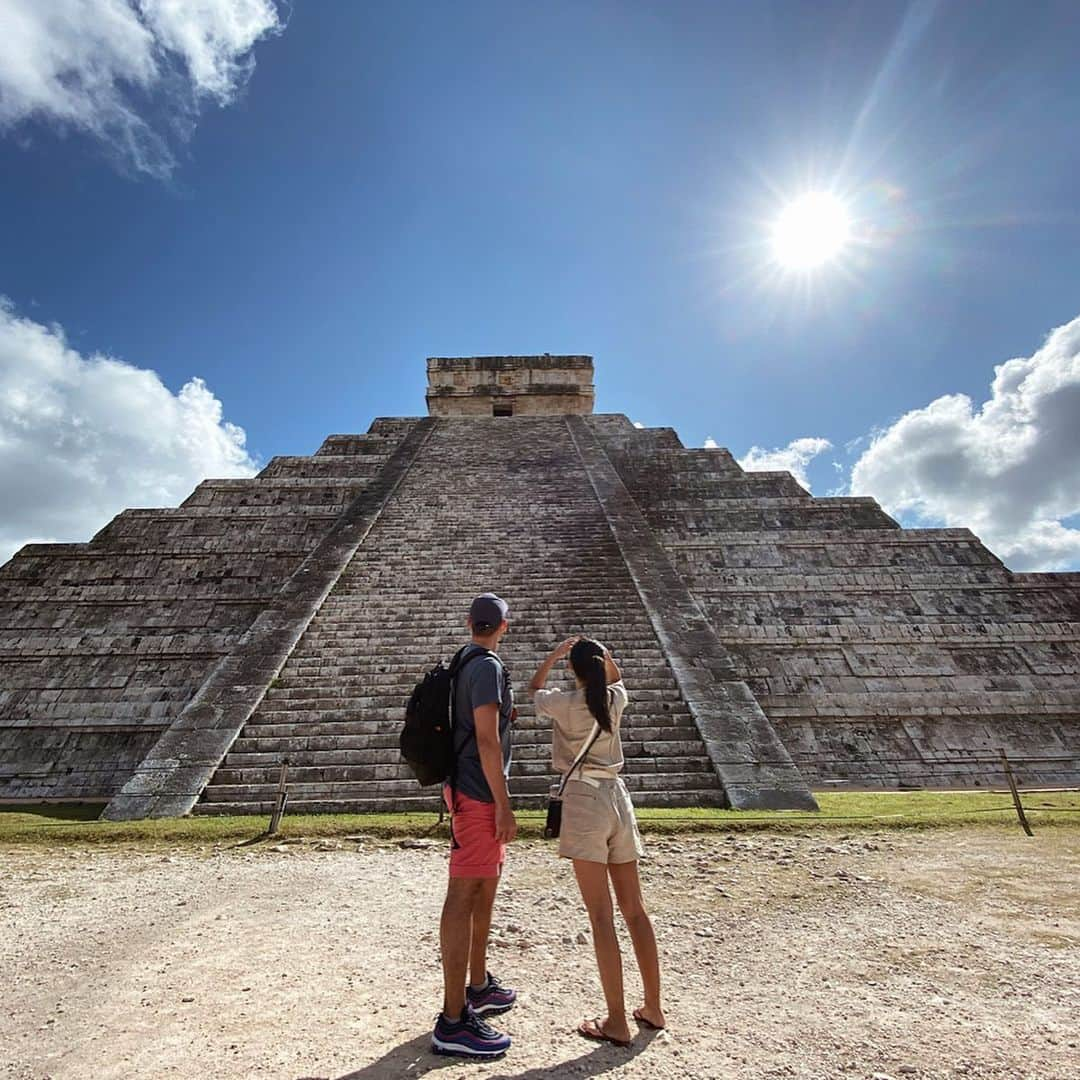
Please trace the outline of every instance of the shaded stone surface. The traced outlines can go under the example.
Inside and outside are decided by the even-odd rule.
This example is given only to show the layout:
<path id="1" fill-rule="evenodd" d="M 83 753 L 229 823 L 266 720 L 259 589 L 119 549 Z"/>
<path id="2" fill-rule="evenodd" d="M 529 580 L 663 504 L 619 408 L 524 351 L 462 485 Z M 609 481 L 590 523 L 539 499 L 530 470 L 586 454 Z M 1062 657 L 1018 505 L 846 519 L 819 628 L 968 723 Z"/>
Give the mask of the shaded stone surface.
<path id="1" fill-rule="evenodd" d="M 720 778 L 729 805 L 736 809 L 817 809 L 817 803 L 746 684 L 737 679 L 734 664 L 694 597 L 679 577 L 590 427 L 576 416 L 566 420 L 604 513 L 704 742 L 709 758 Z"/>
<path id="2" fill-rule="evenodd" d="M 1080 574 L 1013 574 L 966 529 L 902 529 L 870 499 L 812 498 L 787 472 L 744 472 L 726 449 L 685 449 L 670 429 L 637 430 L 622 416 L 595 416 L 583 421 L 594 429 L 649 525 L 731 656 L 738 676 L 747 684 L 810 786 L 889 787 L 991 786 L 1004 784 L 997 751 L 1006 749 L 1023 784 L 1070 787 L 1080 782 Z"/>
<path id="3" fill-rule="evenodd" d="M 294 649 L 296 644 L 377 520 L 432 431 L 433 420 L 418 421 L 385 462 L 374 481 L 346 508 L 324 539 L 283 587 L 274 601 L 256 620 L 228 657 L 223 660 L 106 807 L 104 817 L 114 820 L 177 815 L 191 810 Z"/>
<path id="4" fill-rule="evenodd" d="M 26 546 L 0 570 L 0 799 L 108 800 L 122 786 L 159 737 L 170 728 L 217 665 L 230 656 L 248 630 L 353 501 L 371 483 L 416 420 L 378 420 L 366 435 L 331 437 L 313 458 L 274 458 L 256 479 L 204 481 L 179 509 L 126 510 L 86 544 L 36 544 Z"/>

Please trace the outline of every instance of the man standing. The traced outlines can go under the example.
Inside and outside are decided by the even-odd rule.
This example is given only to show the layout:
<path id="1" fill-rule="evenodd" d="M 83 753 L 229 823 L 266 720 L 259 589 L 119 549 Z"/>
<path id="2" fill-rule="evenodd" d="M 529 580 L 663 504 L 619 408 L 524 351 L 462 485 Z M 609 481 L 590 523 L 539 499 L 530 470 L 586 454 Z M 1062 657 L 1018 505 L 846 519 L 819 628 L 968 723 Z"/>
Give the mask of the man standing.
<path id="1" fill-rule="evenodd" d="M 444 793 L 451 815 L 452 842 L 448 886 L 440 923 L 440 939 L 444 979 L 444 1003 L 431 1038 L 435 1053 L 490 1058 L 506 1053 L 512 1041 L 482 1018 L 510 1010 L 516 999 L 516 991 L 502 985 L 486 968 L 486 955 L 494 899 L 505 858 L 505 845 L 514 839 L 517 827 L 506 784 L 511 760 L 512 692 L 506 670 L 495 654 L 507 627 L 508 604 L 491 592 L 474 598 L 467 618 L 472 641 L 458 654 L 454 684 L 454 739 L 456 770 Z"/>

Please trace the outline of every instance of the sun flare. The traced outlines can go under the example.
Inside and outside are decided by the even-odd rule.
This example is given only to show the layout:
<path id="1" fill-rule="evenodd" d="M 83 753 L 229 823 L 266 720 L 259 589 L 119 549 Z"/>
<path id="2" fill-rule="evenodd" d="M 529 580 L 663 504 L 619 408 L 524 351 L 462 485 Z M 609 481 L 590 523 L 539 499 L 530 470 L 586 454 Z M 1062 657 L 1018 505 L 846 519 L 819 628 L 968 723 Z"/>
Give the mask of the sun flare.
<path id="1" fill-rule="evenodd" d="M 772 237 L 774 257 L 783 267 L 794 270 L 808 270 L 821 266 L 836 257 L 845 247 L 850 237 L 851 223 L 848 212 L 842 201 L 828 192 L 810 192 L 797 198 L 784 207 L 773 227 Z"/>

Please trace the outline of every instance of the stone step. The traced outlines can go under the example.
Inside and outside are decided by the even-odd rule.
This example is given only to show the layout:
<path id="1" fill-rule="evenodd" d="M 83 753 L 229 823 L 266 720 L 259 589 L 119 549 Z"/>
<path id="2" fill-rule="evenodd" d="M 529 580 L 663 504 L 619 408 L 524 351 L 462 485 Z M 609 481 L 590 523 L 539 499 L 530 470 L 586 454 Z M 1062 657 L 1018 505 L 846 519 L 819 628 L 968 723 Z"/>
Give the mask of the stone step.
<path id="1" fill-rule="evenodd" d="M 358 659 L 390 663 L 403 658 L 429 658 L 432 663 L 454 653 L 462 644 L 460 631 L 439 636 L 420 633 L 401 643 L 371 635 L 369 627 L 365 636 L 338 631 L 317 630 L 304 637 L 289 662 L 317 661 L 324 655 L 330 658 L 352 655 Z M 600 626 L 589 624 L 590 634 L 609 644 L 619 662 L 627 658 L 663 662 L 664 655 L 654 636 L 629 637 L 623 634 L 617 638 Z M 515 636 L 513 644 L 500 650 L 501 657 L 516 660 L 526 657 L 537 665 L 562 638 L 550 630 L 545 634 L 529 640 Z M 565 630 L 564 636 L 570 636 L 573 630 Z"/>
<path id="2" fill-rule="evenodd" d="M 324 625 L 303 638 L 291 660 L 318 661 L 323 649 L 350 649 L 361 659 L 379 658 L 384 662 L 391 662 L 400 657 L 431 656 L 435 659 L 457 651 L 463 644 L 460 627 L 430 630 L 420 625 L 400 631 L 401 636 L 396 642 L 392 636 L 373 633 L 370 626 L 350 630 Z M 656 661 L 664 655 L 649 627 L 630 627 L 587 620 L 575 625 L 587 628 L 590 636 L 600 639 L 611 648 L 616 659 L 641 658 Z M 506 643 L 499 653 L 502 657 L 531 658 L 538 664 L 559 641 L 566 637 L 584 632 L 569 621 L 554 620 L 535 629 L 523 629 L 516 635 L 517 625 L 510 627 L 513 643 Z"/>
<path id="3" fill-rule="evenodd" d="M 387 744 L 396 747 L 402 724 L 400 718 L 377 721 L 359 721 L 347 719 L 323 720 L 316 722 L 249 723 L 241 736 L 234 744 L 234 748 L 283 752 L 297 740 L 302 740 L 312 745 L 323 746 L 323 740 L 348 739 L 364 740 L 371 739 L 388 740 Z M 624 746 L 634 741 L 697 739 L 697 730 L 691 716 L 664 716 L 662 724 L 654 717 L 638 718 L 629 724 L 625 718 L 621 729 Z M 519 727 L 516 732 L 524 743 L 525 737 Z"/>
<path id="4" fill-rule="evenodd" d="M 305 674 L 284 669 L 273 689 L 274 694 L 309 690 L 323 692 L 329 691 L 343 694 L 368 691 L 381 693 L 402 692 L 408 696 L 419 679 L 417 669 L 401 672 L 387 673 L 370 671 L 357 674 L 340 673 L 332 675 L 320 673 Z M 673 689 L 677 685 L 669 669 L 660 669 L 653 675 L 636 671 L 633 682 L 635 697 L 639 700 L 646 700 L 642 695 L 647 691 Z M 529 692 L 522 687 L 517 696 L 527 696 Z"/>
<path id="5" fill-rule="evenodd" d="M 282 679 L 319 677 L 330 681 L 345 677 L 381 676 L 386 678 L 397 677 L 404 681 L 418 681 L 421 671 L 415 662 L 401 663 L 388 662 L 386 658 L 342 658 L 339 663 L 326 663 L 322 657 L 295 654 L 282 670 Z M 618 663 L 622 673 L 636 685 L 638 679 L 656 679 L 671 675 L 671 668 L 659 658 L 649 659 L 619 653 Z M 573 689 L 561 676 L 560 668 L 565 672 L 565 666 L 559 665 L 547 685 L 567 689 Z M 538 666 L 543 655 L 538 653 L 535 658 L 534 668 Z M 432 667 L 435 662 L 434 656 L 431 661 Z"/>
<path id="6" fill-rule="evenodd" d="M 345 643 L 300 651 L 299 646 L 281 670 L 280 677 L 305 673 L 320 666 L 331 669 L 341 665 L 384 674 L 399 670 L 404 674 L 410 674 L 415 682 L 440 661 L 448 662 L 461 645 L 460 636 L 443 642 L 442 646 L 401 647 L 387 648 L 385 641 L 375 648 L 368 644 L 358 648 Z M 511 672 L 514 686 L 524 689 L 542 660 L 559 639 L 555 635 L 541 645 L 501 650 L 500 657 Z M 610 641 L 619 665 L 628 678 L 636 678 L 636 671 L 655 669 L 666 666 L 666 660 L 658 646 L 650 650 L 637 648 L 625 653 L 612 638 L 598 633 L 600 641 Z M 566 666 L 558 665 L 550 685 L 564 685 L 553 680 L 561 678 Z"/>
<path id="7" fill-rule="evenodd" d="M 302 757 L 297 761 L 291 760 L 287 775 L 289 786 L 334 785 L 344 783 L 413 780 L 412 771 L 399 759 L 347 764 L 313 763 Z M 708 760 L 701 757 L 642 757 L 627 758 L 623 774 L 629 786 L 639 774 L 663 774 L 696 775 L 702 773 L 713 774 Z M 215 786 L 271 787 L 279 781 L 279 762 L 269 766 L 234 766 L 226 762 L 215 775 Z M 516 790 L 520 780 L 536 781 L 537 777 L 550 783 L 555 775 L 550 760 L 526 759 L 512 764 L 510 787 Z"/>
<path id="8" fill-rule="evenodd" d="M 395 778 L 332 782 L 288 783 L 290 800 L 311 798 L 338 799 L 388 797 L 414 797 L 419 787 L 415 779 Z M 702 792 L 720 789 L 715 774 L 708 772 L 688 773 L 644 773 L 623 776 L 629 792 L 680 792 L 689 790 Z M 275 775 L 273 780 L 258 784 L 224 784 L 215 782 L 205 790 L 205 802 L 223 803 L 272 799 L 276 793 L 277 779 Z M 551 775 L 511 777 L 511 795 L 547 795 L 550 787 Z"/>
<path id="9" fill-rule="evenodd" d="M 934 704 L 930 697 L 947 696 L 990 698 L 996 693 L 1024 692 L 1033 703 L 1041 702 L 1043 693 L 1055 694 L 1061 690 L 1063 673 L 1032 673 L 1025 668 L 982 674 L 944 672 L 939 668 L 929 671 L 911 673 L 902 671 L 888 672 L 881 671 L 856 675 L 816 674 L 776 676 L 753 680 L 758 700 L 778 705 L 813 700 L 827 703 L 834 697 L 845 699 L 853 695 L 873 696 L 888 704 L 890 695 L 917 695 L 925 697 L 928 704 Z M 1080 694 L 1075 694 L 1072 701 L 1080 709 Z"/>
<path id="10" fill-rule="evenodd" d="M 371 603 L 369 599 L 360 599 L 341 607 L 322 607 L 315 632 L 328 628 L 336 630 L 371 631 L 376 627 L 384 631 L 421 632 L 429 634 L 461 634 L 468 600 L 455 604 L 445 603 L 424 607 L 405 597 L 382 608 Z M 534 596 L 527 601 L 511 606 L 510 633 L 546 633 L 551 624 L 577 626 L 587 623 L 616 630 L 621 627 L 639 634 L 652 625 L 642 612 L 635 613 L 627 602 L 611 606 L 591 604 L 586 601 L 576 604 L 558 605 Z M 499 590 L 511 601 L 516 593 L 502 584 Z"/>
<path id="11" fill-rule="evenodd" d="M 284 756 L 299 765 L 318 767 L 330 765 L 375 765 L 399 760 L 397 736 L 340 737 L 335 745 L 333 737 L 318 736 L 307 739 L 265 740 L 279 744 L 275 749 L 247 750 L 248 743 L 262 740 L 239 739 L 225 759 L 224 767 L 230 769 L 260 768 L 275 769 L 279 767 Z M 623 744 L 623 756 L 628 762 L 646 757 L 686 760 L 695 763 L 685 771 L 698 771 L 702 748 L 700 741 L 678 740 L 627 740 Z M 550 736 L 534 743 L 514 741 L 514 763 L 535 762 L 550 765 L 551 743 Z"/>
<path id="12" fill-rule="evenodd" d="M 338 434 L 327 436 L 314 456 L 319 457 L 327 456 L 372 455 L 388 457 L 400 442 L 404 432 L 392 436 L 388 434 L 367 433 L 369 434 Z"/>
<path id="13" fill-rule="evenodd" d="M 413 664 L 429 659 L 431 663 L 452 656 L 462 645 L 460 629 L 455 633 L 416 642 L 410 638 L 404 642 L 394 642 L 383 637 L 373 637 L 368 626 L 367 634 L 317 631 L 304 636 L 289 662 L 318 663 L 323 657 L 335 661 L 343 659 L 369 663 L 391 664 L 395 662 Z M 605 632 L 605 627 L 590 624 L 589 631 L 612 649 L 618 661 L 631 660 L 667 663 L 656 637 L 642 635 L 629 639 L 617 629 L 618 636 Z M 502 660 L 539 663 L 562 639 L 552 626 L 547 633 L 531 638 L 515 637 L 512 643 L 505 643 L 499 654 Z M 559 626 L 565 638 L 576 632 Z"/>
<path id="14" fill-rule="evenodd" d="M 1073 688 L 1062 689 L 1058 689 L 1002 691 L 953 692 L 946 690 L 914 690 L 899 693 L 883 690 L 867 693 L 797 694 L 764 696 L 758 699 L 768 714 L 783 717 L 807 715 L 830 716 L 960 716 L 993 714 L 1021 718 L 1029 716 L 1053 714 L 1080 715 L 1080 694 Z"/>
<path id="15" fill-rule="evenodd" d="M 299 710 L 279 710 L 266 714 L 258 713 L 244 726 L 241 738 L 271 736 L 270 729 L 294 728 L 300 734 L 309 735 L 333 726 L 332 734 L 377 734 L 400 731 L 404 716 L 404 707 L 391 710 L 343 710 L 317 709 L 306 712 Z M 623 717 L 622 728 L 624 737 L 633 738 L 639 729 L 665 727 L 696 729 L 692 716 L 684 705 L 662 705 L 657 709 L 628 711 Z M 520 710 L 515 725 L 515 731 L 523 737 L 530 731 L 550 732 L 551 726 L 547 718 L 537 717 L 534 713 Z"/>
<path id="16" fill-rule="evenodd" d="M 877 634 L 900 634 L 911 626 L 919 626 L 931 638 L 937 630 L 944 636 L 958 631 L 975 641 L 976 626 L 986 627 L 987 645 L 993 647 L 1015 635 L 1020 641 L 1036 638 L 1046 629 L 1049 613 L 1033 609 L 1027 612 L 982 610 L 965 624 L 958 624 L 956 614 L 943 612 L 937 615 L 922 610 L 908 621 L 884 622 L 885 612 L 867 611 L 858 614 L 822 615 L 811 612 L 801 615 L 787 615 L 762 606 L 741 613 L 728 607 L 715 613 L 705 606 L 711 615 L 715 615 L 714 625 L 722 641 L 749 645 L 764 637 L 790 638 L 793 643 L 825 636 L 834 627 L 848 635 L 848 639 L 862 640 Z M 742 614 L 746 622 L 732 622 Z M 1058 622 L 1049 625 L 1061 625 L 1069 620 L 1064 618 Z M 838 636 L 832 640 L 838 643 L 844 639 Z M 1061 636 L 1061 640 L 1072 640 L 1067 636 Z"/>
<path id="17" fill-rule="evenodd" d="M 908 591 L 939 591 L 942 585 L 941 567 L 919 571 L 904 567 L 882 567 L 852 572 L 846 568 L 815 568 L 811 571 L 796 572 L 790 569 L 762 568 L 741 568 L 726 570 L 683 571 L 684 578 L 700 599 L 705 600 L 735 594 L 741 596 L 763 592 L 796 599 L 803 594 L 873 591 L 903 592 Z M 949 575 L 949 592 L 1011 590 L 1008 571 L 993 567 L 953 567 Z"/>
<path id="18" fill-rule="evenodd" d="M 455 641 L 462 645 L 468 599 L 459 606 L 447 606 L 436 612 L 413 613 L 380 615 L 359 601 L 342 610 L 321 609 L 304 637 L 313 641 L 340 636 L 351 640 L 393 643 L 406 647 L 428 646 L 433 641 Z M 627 612 L 625 607 L 611 611 L 593 609 L 585 603 L 560 610 L 541 602 L 511 605 L 508 634 L 502 648 L 522 648 L 521 641 L 539 648 L 551 644 L 551 634 L 581 632 L 580 627 L 587 626 L 598 635 L 602 632 L 621 644 L 625 640 L 655 645 L 651 622 L 641 613 Z M 401 605 L 408 609 L 409 600 L 404 600 Z M 512 600 L 512 594 L 504 589 L 507 596 Z"/>
<path id="19" fill-rule="evenodd" d="M 347 798 L 331 798 L 289 797 L 287 815 L 318 814 L 372 814 L 422 812 L 437 815 L 442 797 L 416 788 L 421 794 L 410 796 L 354 796 Z M 704 790 L 636 792 L 633 803 L 638 807 L 723 807 L 725 803 L 722 792 L 717 788 Z M 204 801 L 197 804 L 193 812 L 200 816 L 241 815 L 270 815 L 274 806 L 274 798 L 265 795 L 260 798 L 217 802 Z M 547 792 L 539 794 L 512 795 L 514 810 L 542 810 L 546 804 Z"/>
<path id="20" fill-rule="evenodd" d="M 783 646 L 794 650 L 805 647 L 852 645 L 886 648 L 895 644 L 906 650 L 923 646 L 982 645 L 997 648 L 1004 644 L 1053 641 L 1080 642 L 1080 623 L 1069 621 L 1013 624 L 1009 623 L 957 621 L 957 616 L 921 616 L 903 622 L 867 621 L 857 622 L 845 620 L 843 624 L 751 625 L 723 623 L 717 625 L 717 632 L 726 641 L 736 641 L 749 647 L 766 647 Z"/>
<path id="21" fill-rule="evenodd" d="M 419 622 L 410 627 L 375 629 L 376 624 L 345 623 L 330 619 L 322 622 L 302 638 L 293 657 L 298 660 L 318 660 L 323 649 L 352 649 L 359 659 L 379 658 L 385 662 L 391 662 L 400 657 L 451 654 L 467 643 L 462 634 L 463 626 L 432 626 Z M 587 614 L 576 623 L 566 619 L 530 619 L 527 625 L 512 624 L 500 650 L 501 657 L 530 658 L 538 663 L 564 638 L 588 632 L 588 636 L 600 639 L 611 648 L 616 658 L 641 658 L 655 660 L 664 655 L 649 624 L 618 623 L 610 620 L 589 619 Z"/>
<path id="22" fill-rule="evenodd" d="M 323 702 L 322 708 L 389 709 L 402 707 L 404 703 L 401 692 L 393 693 L 387 688 L 372 687 L 370 694 L 349 688 L 337 688 L 331 684 L 304 688 L 276 687 L 268 691 L 264 701 L 271 701 L 278 708 L 284 703 L 311 701 Z M 635 687 L 634 700 L 639 705 L 648 702 L 681 702 L 681 696 L 673 684 L 662 688 L 645 688 Z"/>
<path id="23" fill-rule="evenodd" d="M 499 545 L 486 554 L 468 553 L 468 563 L 462 562 L 460 544 L 451 540 L 447 529 L 468 529 L 468 520 L 435 522 L 426 530 L 418 530 L 415 526 L 403 527 L 398 535 L 384 525 L 378 539 L 382 557 L 378 562 L 354 564 L 344 570 L 346 580 L 375 580 L 386 577 L 389 567 L 411 567 L 422 581 L 441 570 L 446 572 L 452 583 L 464 582 L 470 575 L 498 571 L 513 574 L 519 581 L 540 583 L 551 591 L 557 583 L 546 571 L 554 566 L 580 577 L 595 569 L 618 567 L 617 553 L 610 545 L 610 538 L 598 532 L 572 534 L 565 530 L 554 531 L 547 537 L 538 535 L 534 527 L 529 529 L 529 539 L 508 540 L 503 535 Z M 581 547 L 580 554 L 552 555 L 552 545 L 558 543 Z M 626 580 L 622 578 L 612 583 L 615 588 L 625 588 Z M 253 508 L 243 513 L 257 514 L 261 512 Z M 446 561 L 456 556 L 457 562 Z"/>
<path id="24" fill-rule="evenodd" d="M 279 702 L 270 701 L 267 709 L 259 708 L 242 729 L 246 735 L 266 727 L 290 724 L 310 728 L 315 725 L 335 722 L 374 726 L 382 730 L 388 725 L 400 726 L 404 720 L 406 699 L 403 695 L 389 707 L 337 707 L 336 699 L 316 698 L 285 707 Z M 674 699 L 650 703 L 635 702 L 623 716 L 623 728 L 631 729 L 638 725 L 673 724 L 681 726 L 693 723 L 692 716 L 684 702 Z M 517 713 L 515 727 L 517 731 L 550 730 L 549 718 L 539 716 L 531 704 L 524 701 L 515 706 Z M 328 699 L 335 704 L 326 705 Z"/>
<path id="25" fill-rule="evenodd" d="M 257 480 L 288 478 L 320 479 L 325 477 L 374 478 L 382 468 L 384 459 L 377 455 L 320 455 L 316 456 L 274 456 L 257 476 Z"/>
<path id="26" fill-rule="evenodd" d="M 275 708 L 265 712 L 258 710 L 243 728 L 245 735 L 284 724 L 310 729 L 320 724 L 333 723 L 357 725 L 358 734 L 364 730 L 379 731 L 400 727 L 404 720 L 405 700 L 400 700 L 391 708 L 336 708 L 327 706 L 324 699 L 313 699 L 309 704 L 311 708 Z M 639 725 L 650 726 L 669 724 L 677 726 L 693 725 L 692 716 L 683 702 L 658 702 L 647 708 L 640 703 L 624 715 L 623 728 L 631 731 Z M 522 705 L 517 712 L 516 731 L 526 731 L 534 729 L 549 730 L 550 720 L 537 716 L 532 708 Z"/>

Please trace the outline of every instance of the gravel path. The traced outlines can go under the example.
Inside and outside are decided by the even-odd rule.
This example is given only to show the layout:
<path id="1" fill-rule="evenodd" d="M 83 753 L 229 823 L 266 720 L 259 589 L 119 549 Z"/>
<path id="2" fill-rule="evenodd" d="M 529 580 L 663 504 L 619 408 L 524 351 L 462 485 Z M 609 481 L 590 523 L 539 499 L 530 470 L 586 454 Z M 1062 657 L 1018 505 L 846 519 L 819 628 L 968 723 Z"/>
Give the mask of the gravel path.
<path id="1" fill-rule="evenodd" d="M 426 1075 L 523 1080 L 579 1076 L 670 1078 L 855 1077 L 1080 1078 L 1080 829 L 1044 829 L 1031 841 L 1012 828 L 916 833 L 653 837 L 643 874 L 660 941 L 671 1030 L 639 1036 L 629 1051 L 586 1043 L 571 1032 L 578 1020 L 602 1008 L 586 919 L 569 870 L 542 841 L 516 844 L 496 907 L 492 969 L 522 990 L 519 1006 L 500 1021 L 516 1042 L 506 1059 L 484 1065 L 432 1057 L 426 1048 L 440 993 L 436 927 L 447 861 L 443 845 L 408 847 L 372 839 L 197 850 L 0 849 L 0 968 L 5 973 L 0 1023 L 0 1075 L 13 1078 L 267 1077 L 366 1080 Z M 641 991 L 625 936 L 630 994 Z"/>

